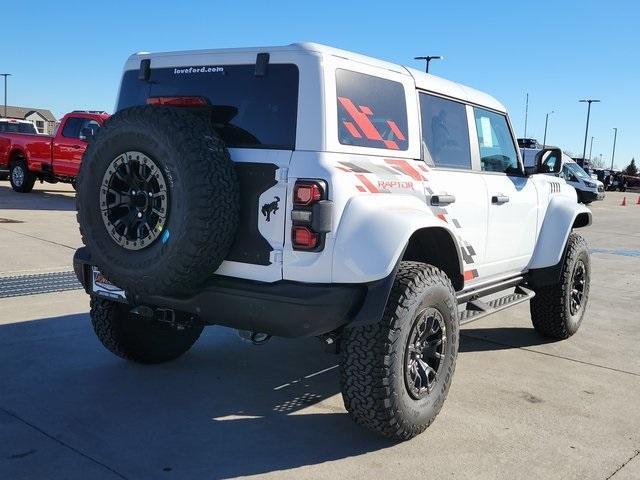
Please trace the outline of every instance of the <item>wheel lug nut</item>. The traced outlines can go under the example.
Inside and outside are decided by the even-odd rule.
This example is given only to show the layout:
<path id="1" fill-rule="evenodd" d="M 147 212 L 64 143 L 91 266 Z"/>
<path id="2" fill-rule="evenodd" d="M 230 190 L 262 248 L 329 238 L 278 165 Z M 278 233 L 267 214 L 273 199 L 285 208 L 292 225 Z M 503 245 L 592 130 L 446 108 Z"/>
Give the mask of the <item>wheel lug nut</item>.
<path id="1" fill-rule="evenodd" d="M 132 192 L 132 195 L 136 195 L 136 191 L 134 189 Z"/>
<path id="2" fill-rule="evenodd" d="M 137 216 L 139 217 L 137 218 L 141 218 L 142 216 L 142 212 L 138 212 Z"/>

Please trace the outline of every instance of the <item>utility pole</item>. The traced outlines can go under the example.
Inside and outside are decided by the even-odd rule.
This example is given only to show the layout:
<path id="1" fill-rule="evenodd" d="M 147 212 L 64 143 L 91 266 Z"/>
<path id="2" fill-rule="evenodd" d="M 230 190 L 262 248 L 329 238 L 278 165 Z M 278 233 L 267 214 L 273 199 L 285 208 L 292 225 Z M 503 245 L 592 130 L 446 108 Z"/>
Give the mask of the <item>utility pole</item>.
<path id="1" fill-rule="evenodd" d="M 546 142 L 547 128 L 549 115 L 554 113 L 554 111 L 552 111 L 546 114 L 545 125 L 544 133 L 543 146 L 543 150 L 546 146 Z"/>
<path id="2" fill-rule="evenodd" d="M 613 170 L 614 163 L 615 151 L 617 136 L 617 131 L 618 129 L 614 127 L 613 129 L 614 131 L 614 137 L 613 148 L 611 166 L 611 170 Z"/>
<path id="3" fill-rule="evenodd" d="M 444 57 L 440 56 L 420 56 L 418 57 L 414 57 L 415 60 L 424 60 L 426 61 L 426 65 L 425 72 L 429 74 L 429 66 L 431 61 L 433 60 L 437 60 L 444 59 Z"/>
<path id="4" fill-rule="evenodd" d="M 592 148 L 593 144 L 594 136 L 591 137 L 590 145 L 589 160 L 591 160 L 592 156 Z"/>
<path id="5" fill-rule="evenodd" d="M 528 111 L 529 95 L 530 94 L 526 93 L 526 97 L 525 114 L 524 133 L 524 138 L 527 138 L 527 129 Z"/>
<path id="6" fill-rule="evenodd" d="M 0 76 L 4 76 L 4 117 L 8 116 L 7 115 L 7 78 L 8 76 L 12 76 L 12 74 L 8 73 L 2 73 Z"/>
<path id="7" fill-rule="evenodd" d="M 586 154 L 586 147 L 588 135 L 589 122 L 590 116 L 590 112 L 591 104 L 600 102 L 600 100 L 592 99 L 582 99 L 578 101 L 580 102 L 584 102 L 588 103 L 588 109 L 586 123 L 585 134 L 583 152 L 583 161 L 584 161 Z"/>

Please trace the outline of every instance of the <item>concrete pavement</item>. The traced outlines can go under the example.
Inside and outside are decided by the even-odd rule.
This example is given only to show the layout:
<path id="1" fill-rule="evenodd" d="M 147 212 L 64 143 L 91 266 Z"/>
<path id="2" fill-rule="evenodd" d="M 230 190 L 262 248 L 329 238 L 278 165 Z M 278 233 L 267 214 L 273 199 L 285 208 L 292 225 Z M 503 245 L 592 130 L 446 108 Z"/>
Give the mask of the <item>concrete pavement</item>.
<path id="1" fill-rule="evenodd" d="M 592 256 L 593 275 L 589 310 L 580 331 L 568 341 L 550 342 L 532 331 L 526 304 L 464 326 L 454 382 L 441 414 L 428 431 L 409 442 L 394 444 L 363 431 L 348 419 L 339 396 L 337 357 L 323 353 L 317 340 L 274 340 L 259 348 L 243 342 L 229 329 L 209 326 L 193 349 L 176 362 L 155 366 L 141 366 L 121 361 L 102 348 L 90 328 L 87 297 L 80 291 L 0 299 L 0 479 L 207 479 L 245 477 L 331 479 L 339 478 L 600 479 L 640 479 L 640 314 L 638 310 L 640 270 L 640 205 L 617 206 L 624 194 L 608 193 L 606 201 L 593 204 L 594 226 L 582 230 L 595 252 Z M 80 244 L 73 208 L 73 194 L 67 186 L 46 186 L 47 192 L 28 195 L 14 194 L 0 181 L 0 216 L 25 223 L 0 223 L 0 261 L 2 275 L 26 272 L 68 270 L 73 248 Z"/>

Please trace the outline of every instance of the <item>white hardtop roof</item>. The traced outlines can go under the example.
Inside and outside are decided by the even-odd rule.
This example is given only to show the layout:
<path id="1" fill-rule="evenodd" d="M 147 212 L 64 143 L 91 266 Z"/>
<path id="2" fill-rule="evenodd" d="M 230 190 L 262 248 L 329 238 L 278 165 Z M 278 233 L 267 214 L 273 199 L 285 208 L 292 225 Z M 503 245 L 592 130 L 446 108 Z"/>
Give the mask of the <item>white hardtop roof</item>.
<path id="1" fill-rule="evenodd" d="M 209 54 L 255 54 L 263 52 L 295 52 L 335 56 L 356 62 L 393 71 L 399 73 L 412 76 L 416 84 L 417 88 L 474 104 L 487 107 L 502 112 L 506 112 L 505 107 L 492 96 L 464 85 L 447 80 L 418 70 L 349 51 L 311 42 L 303 42 L 282 46 L 255 47 L 196 50 L 152 53 L 140 52 L 133 55 L 129 58 L 125 66 L 125 70 L 136 69 L 139 65 L 139 61 L 144 58 L 166 57 L 192 55 L 205 56 Z"/>

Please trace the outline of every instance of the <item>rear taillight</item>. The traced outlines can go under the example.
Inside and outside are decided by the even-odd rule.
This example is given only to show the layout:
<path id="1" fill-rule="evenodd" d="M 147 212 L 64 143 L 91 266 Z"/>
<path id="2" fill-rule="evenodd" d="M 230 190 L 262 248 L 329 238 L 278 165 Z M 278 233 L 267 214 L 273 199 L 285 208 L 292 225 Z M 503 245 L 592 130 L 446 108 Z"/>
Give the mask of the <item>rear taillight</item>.
<path id="1" fill-rule="evenodd" d="M 295 249 L 308 250 L 312 250 L 317 248 L 319 244 L 320 234 L 312 231 L 309 227 L 301 226 L 293 226 L 292 231 L 292 241 Z"/>
<path id="2" fill-rule="evenodd" d="M 291 218 L 293 224 L 291 234 L 293 250 L 319 251 L 323 249 L 326 233 L 331 231 L 332 208 L 333 204 L 327 198 L 326 182 L 313 180 L 299 180 L 294 184 L 293 195 L 293 209 L 291 213 Z"/>
<path id="3" fill-rule="evenodd" d="M 205 106 L 208 104 L 205 98 L 197 96 L 159 96 L 157 97 L 149 97 L 146 102 L 148 105 L 165 106 L 194 107 L 201 106 Z"/>
<path id="4" fill-rule="evenodd" d="M 316 182 L 296 182 L 294 189 L 294 204 L 306 206 L 323 199 L 323 187 Z"/>

